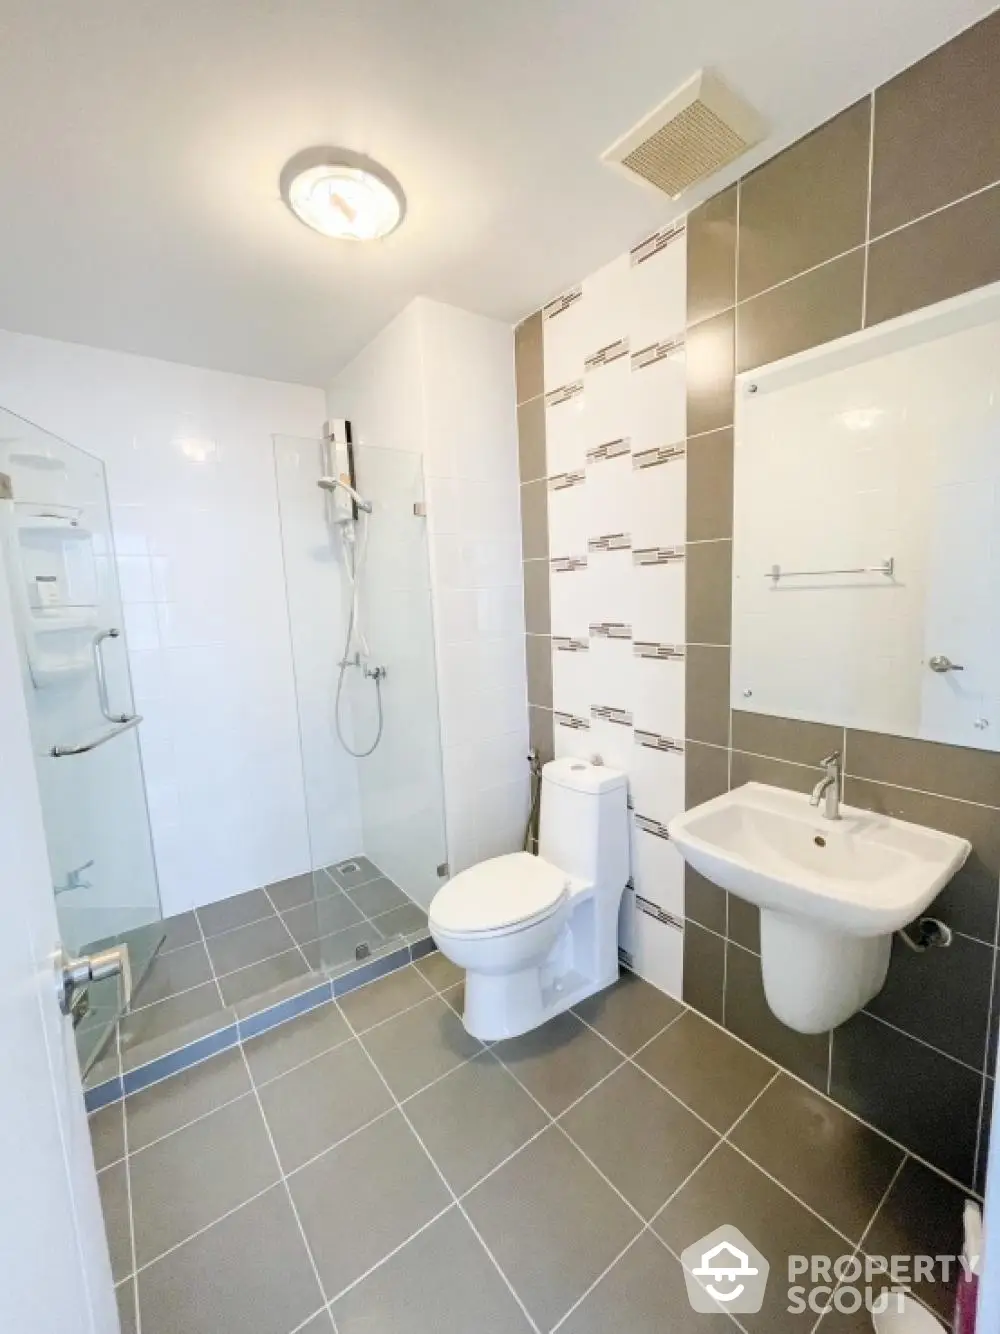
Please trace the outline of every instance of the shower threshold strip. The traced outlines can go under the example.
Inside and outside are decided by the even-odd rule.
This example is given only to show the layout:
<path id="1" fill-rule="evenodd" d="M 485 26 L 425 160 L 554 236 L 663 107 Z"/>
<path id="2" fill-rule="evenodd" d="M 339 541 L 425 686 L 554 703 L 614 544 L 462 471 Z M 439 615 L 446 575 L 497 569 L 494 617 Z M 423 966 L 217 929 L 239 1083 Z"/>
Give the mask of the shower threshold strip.
<path id="1" fill-rule="evenodd" d="M 423 935 L 379 957 L 367 959 L 334 978 L 322 978 L 317 973 L 315 983 L 303 979 L 302 988 L 292 996 L 264 1006 L 248 1016 L 234 1018 L 232 1022 L 209 1034 L 195 1038 L 165 1054 L 85 1089 L 85 1105 L 89 1113 L 118 1102 L 154 1084 L 178 1074 L 245 1041 L 342 997 L 358 988 L 396 971 L 435 951 L 437 946 L 429 935 Z"/>

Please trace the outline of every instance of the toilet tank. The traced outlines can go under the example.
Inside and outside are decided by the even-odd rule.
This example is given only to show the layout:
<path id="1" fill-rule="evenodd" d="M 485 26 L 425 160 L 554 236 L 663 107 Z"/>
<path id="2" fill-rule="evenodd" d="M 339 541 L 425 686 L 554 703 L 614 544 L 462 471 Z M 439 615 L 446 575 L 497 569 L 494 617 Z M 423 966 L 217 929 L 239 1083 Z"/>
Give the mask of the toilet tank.
<path id="1" fill-rule="evenodd" d="M 549 762 L 543 767 L 539 851 L 541 856 L 567 874 L 594 884 L 599 889 L 621 890 L 629 877 L 629 852 L 626 774 L 618 770 L 579 759 L 564 758 Z"/>

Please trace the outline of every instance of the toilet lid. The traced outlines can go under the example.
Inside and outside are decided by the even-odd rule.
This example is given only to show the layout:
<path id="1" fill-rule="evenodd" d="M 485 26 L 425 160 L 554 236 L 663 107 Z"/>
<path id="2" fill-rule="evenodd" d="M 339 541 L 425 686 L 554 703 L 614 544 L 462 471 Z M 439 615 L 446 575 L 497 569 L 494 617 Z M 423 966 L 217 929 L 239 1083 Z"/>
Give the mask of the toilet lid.
<path id="1" fill-rule="evenodd" d="M 523 925 L 548 915 L 559 905 L 570 885 L 570 877 L 541 858 L 522 852 L 491 858 L 460 873 L 438 892 L 431 903 L 429 916 L 432 926 L 457 935 L 469 935 L 497 931 L 510 926 Z"/>

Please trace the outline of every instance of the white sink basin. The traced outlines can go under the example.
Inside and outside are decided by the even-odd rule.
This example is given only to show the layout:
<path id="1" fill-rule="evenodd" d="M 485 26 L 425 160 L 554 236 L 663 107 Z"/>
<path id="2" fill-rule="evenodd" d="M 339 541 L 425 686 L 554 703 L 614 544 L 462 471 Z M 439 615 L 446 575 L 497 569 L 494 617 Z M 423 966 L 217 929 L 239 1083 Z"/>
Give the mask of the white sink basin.
<path id="1" fill-rule="evenodd" d="M 964 839 L 842 804 L 840 820 L 827 820 L 805 795 L 752 782 L 685 812 L 670 822 L 669 835 L 688 863 L 713 883 L 761 907 L 762 960 L 765 988 L 771 1008 L 790 1026 L 806 1032 L 820 1031 L 846 1019 L 882 989 L 888 964 L 892 933 L 918 917 L 965 862 L 971 845 Z"/>

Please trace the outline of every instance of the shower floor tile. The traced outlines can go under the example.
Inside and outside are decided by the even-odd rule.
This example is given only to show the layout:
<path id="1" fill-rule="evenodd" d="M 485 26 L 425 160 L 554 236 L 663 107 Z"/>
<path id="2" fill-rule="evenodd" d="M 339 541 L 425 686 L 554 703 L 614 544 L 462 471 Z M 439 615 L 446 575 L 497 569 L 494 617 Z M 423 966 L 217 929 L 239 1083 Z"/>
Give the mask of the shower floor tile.
<path id="1" fill-rule="evenodd" d="M 255 1001 L 263 1009 L 273 992 L 278 1000 L 313 977 L 339 976 L 396 940 L 424 938 L 428 933 L 426 913 L 369 859 L 362 856 L 296 876 L 163 920 L 164 944 L 136 991 L 131 1012 L 121 1022 L 122 1065 L 130 1070 L 233 1022 L 235 1006 L 244 1015 Z M 94 1045 L 80 1041 L 85 1054 Z"/>
<path id="2" fill-rule="evenodd" d="M 851 1256 L 859 1234 L 872 1254 L 953 1254 L 965 1193 L 810 1091 L 804 1106 L 788 1076 L 767 1065 L 763 1077 L 698 1082 L 694 1016 L 682 1006 L 660 1004 L 629 976 L 608 993 L 604 1004 L 580 1007 L 603 1031 L 567 1015 L 528 1037 L 484 1048 L 470 1039 L 443 999 L 459 1004 L 462 975 L 432 956 L 233 1050 L 223 1060 L 148 1089 L 125 1105 L 140 1144 L 105 1110 L 90 1122 L 103 1167 L 99 1175 L 122 1310 L 128 1310 L 136 1292 L 142 1334 L 205 1334 L 238 1329 L 244 1334 L 431 1334 L 523 1334 L 690 1331 L 833 1334 L 844 1318 L 787 1311 L 787 1257 L 793 1252 Z M 688 1306 L 679 1252 L 725 1221 L 739 1227 L 769 1261 L 772 1274 L 762 1316 L 695 1315 Z M 808 1159 L 834 1120 L 840 1165 L 828 1170 Z M 944 1314 L 949 1296 L 940 1285 L 919 1295 Z M 867 1191 L 851 1173 L 879 1166 Z M 707 1060 L 720 1054 L 702 1041 Z"/>

